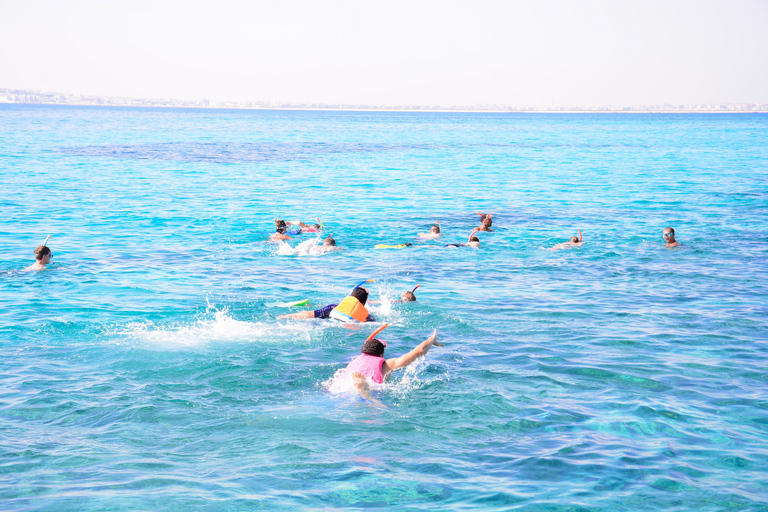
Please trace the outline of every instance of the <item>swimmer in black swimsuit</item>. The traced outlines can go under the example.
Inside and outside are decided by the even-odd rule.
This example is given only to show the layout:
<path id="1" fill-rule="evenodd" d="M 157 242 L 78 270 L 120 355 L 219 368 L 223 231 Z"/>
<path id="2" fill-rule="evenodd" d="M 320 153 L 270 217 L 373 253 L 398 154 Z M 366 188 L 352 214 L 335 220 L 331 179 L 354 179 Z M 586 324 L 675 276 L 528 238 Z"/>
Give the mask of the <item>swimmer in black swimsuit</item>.
<path id="1" fill-rule="evenodd" d="M 482 230 L 479 228 L 475 228 L 470 235 L 467 243 L 461 244 L 446 244 L 445 247 L 471 247 L 476 248 L 480 247 L 480 242 L 478 237 L 474 236 L 476 232 Z"/>

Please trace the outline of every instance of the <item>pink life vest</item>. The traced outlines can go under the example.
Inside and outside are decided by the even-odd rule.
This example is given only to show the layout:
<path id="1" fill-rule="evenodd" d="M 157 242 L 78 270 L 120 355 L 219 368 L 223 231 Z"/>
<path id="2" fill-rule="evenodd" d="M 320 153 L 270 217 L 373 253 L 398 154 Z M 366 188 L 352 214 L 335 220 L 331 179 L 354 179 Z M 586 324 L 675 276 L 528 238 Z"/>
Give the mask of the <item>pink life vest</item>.
<path id="1" fill-rule="evenodd" d="M 371 379 L 373 382 L 381 384 L 383 382 L 382 367 L 385 360 L 383 357 L 378 357 L 365 354 L 360 354 L 359 356 L 350 362 L 346 368 L 345 373 L 346 376 L 351 377 L 353 372 L 358 371 L 366 377 Z"/>

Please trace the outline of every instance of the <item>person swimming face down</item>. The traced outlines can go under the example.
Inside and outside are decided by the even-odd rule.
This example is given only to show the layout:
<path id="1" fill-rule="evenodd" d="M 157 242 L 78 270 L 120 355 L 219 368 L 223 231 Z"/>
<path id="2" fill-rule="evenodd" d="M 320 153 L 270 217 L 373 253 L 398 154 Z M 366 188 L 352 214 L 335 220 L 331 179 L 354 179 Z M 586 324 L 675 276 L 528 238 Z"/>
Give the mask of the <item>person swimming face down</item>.
<path id="1" fill-rule="evenodd" d="M 404 291 L 401 295 L 401 301 L 404 302 L 411 302 L 416 301 L 416 297 L 414 293 L 411 291 Z"/>
<path id="2" fill-rule="evenodd" d="M 326 252 L 331 251 L 338 250 L 335 239 L 330 236 L 325 239 L 324 240 L 322 244 L 318 249 Z"/>

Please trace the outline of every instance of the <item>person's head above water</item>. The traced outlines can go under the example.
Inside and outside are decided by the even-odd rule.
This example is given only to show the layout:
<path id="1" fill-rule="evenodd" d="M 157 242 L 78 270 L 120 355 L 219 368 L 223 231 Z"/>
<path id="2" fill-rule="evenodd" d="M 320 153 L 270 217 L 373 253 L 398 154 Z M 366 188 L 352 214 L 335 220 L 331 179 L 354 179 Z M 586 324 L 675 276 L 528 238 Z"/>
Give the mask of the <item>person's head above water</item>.
<path id="1" fill-rule="evenodd" d="M 275 218 L 276 232 L 282 234 L 284 234 L 287 230 L 287 223 L 283 220 L 282 220 Z"/>
<path id="2" fill-rule="evenodd" d="M 334 247 L 336 246 L 336 242 L 335 239 L 329 236 L 323 242 L 323 246 L 328 247 Z"/>
<path id="3" fill-rule="evenodd" d="M 574 236 L 570 238 L 569 242 L 572 243 L 579 243 L 579 237 L 575 236 Z"/>
<path id="4" fill-rule="evenodd" d="M 362 305 L 366 304 L 368 297 L 368 292 L 365 288 L 361 287 L 356 287 L 349 295 L 357 299 Z"/>
<path id="5" fill-rule="evenodd" d="M 35 256 L 37 261 L 43 264 L 47 264 L 50 262 L 50 258 L 54 256 L 53 255 L 49 247 L 45 245 L 38 246 L 34 251 Z"/>
<path id="6" fill-rule="evenodd" d="M 665 242 L 670 246 L 679 245 L 675 238 L 675 230 L 671 227 L 664 228 L 663 235 L 662 235 Z"/>
<path id="7" fill-rule="evenodd" d="M 382 357 L 384 353 L 386 347 L 386 343 L 374 338 L 365 341 L 361 349 L 361 353 L 369 355 L 376 357 Z"/>
<path id="8" fill-rule="evenodd" d="M 404 302 L 409 302 L 416 301 L 416 297 L 414 293 L 411 291 L 406 291 L 401 294 L 401 300 Z"/>
<path id="9" fill-rule="evenodd" d="M 479 243 L 480 242 L 479 238 L 475 236 L 471 236 L 469 240 L 469 242 L 475 242 Z"/>
<path id="10" fill-rule="evenodd" d="M 435 234 L 439 234 L 441 233 L 439 225 L 435 224 L 436 225 L 432 225 L 430 229 L 430 233 Z"/>

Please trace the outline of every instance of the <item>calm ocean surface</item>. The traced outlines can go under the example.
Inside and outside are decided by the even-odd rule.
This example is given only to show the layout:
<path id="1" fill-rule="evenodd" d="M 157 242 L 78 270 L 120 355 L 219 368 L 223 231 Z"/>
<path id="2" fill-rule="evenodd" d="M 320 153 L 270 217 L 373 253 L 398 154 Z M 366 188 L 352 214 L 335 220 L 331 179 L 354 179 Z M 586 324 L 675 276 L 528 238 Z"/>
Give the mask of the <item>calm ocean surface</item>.
<path id="1" fill-rule="evenodd" d="M 768 115 L 550 115 L 252 111 L 92 108 L 0 105 L 1 246 L 0 289 L 0 510 L 516 510 L 529 511 L 768 510 Z M 375 324 L 352 330 L 319 321 L 288 322 L 275 317 L 295 310 L 275 303 L 308 298 L 315 307 L 339 301 L 354 284 L 372 277 L 371 298 L 385 301 L 420 283 L 417 303 L 373 306 L 372 313 L 391 325 L 383 334 L 391 358 L 409 350 L 436 329 L 444 345 L 376 391 L 379 404 L 328 389 L 334 373 L 355 356 Z M 308 222 L 320 217 L 343 251 L 305 256 L 265 242 L 277 217 Z M 482 248 L 443 248 L 446 243 L 464 242 L 479 219 L 475 212 L 494 213 L 494 232 L 480 234 Z M 48 233 L 55 263 L 48 271 L 22 272 Z M 551 251 L 581 228 L 586 242 L 581 248 Z M 416 240 L 438 218 L 445 234 L 438 242 Z M 673 226 L 684 248 L 663 248 L 661 232 Z M 403 250 L 377 250 L 375 244 L 415 243 Z M 314 237 L 301 234 L 290 246 Z"/>

